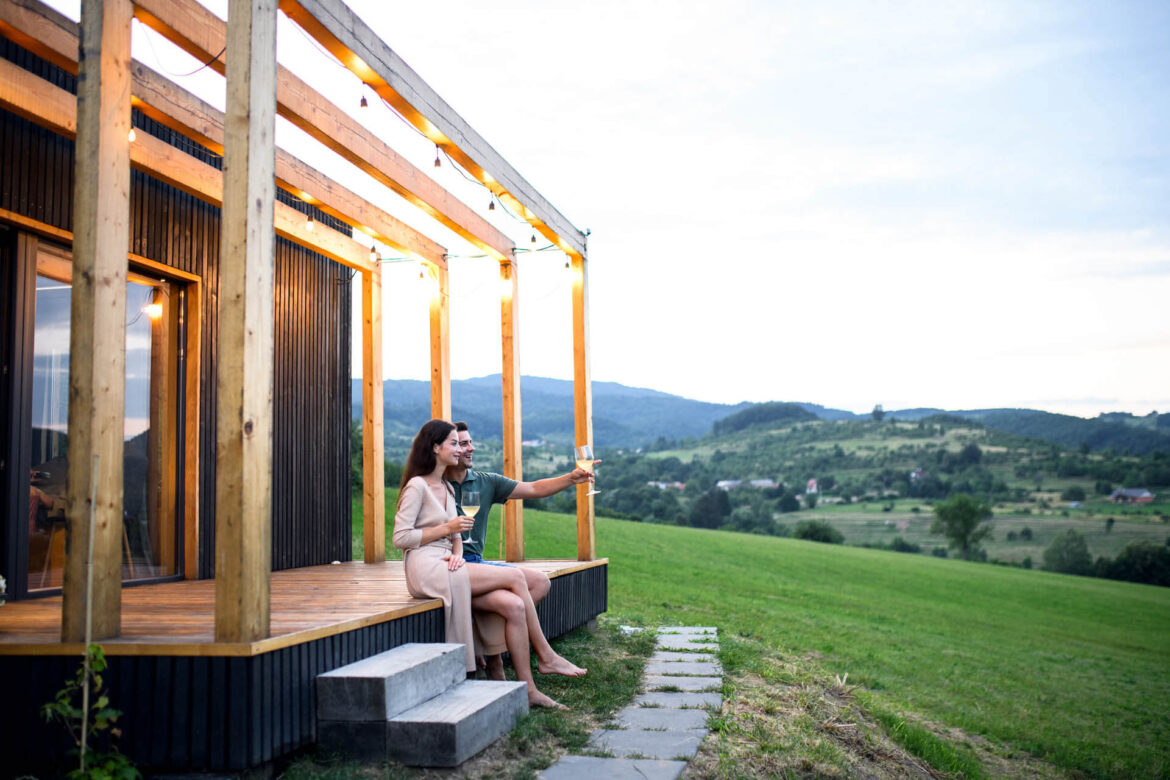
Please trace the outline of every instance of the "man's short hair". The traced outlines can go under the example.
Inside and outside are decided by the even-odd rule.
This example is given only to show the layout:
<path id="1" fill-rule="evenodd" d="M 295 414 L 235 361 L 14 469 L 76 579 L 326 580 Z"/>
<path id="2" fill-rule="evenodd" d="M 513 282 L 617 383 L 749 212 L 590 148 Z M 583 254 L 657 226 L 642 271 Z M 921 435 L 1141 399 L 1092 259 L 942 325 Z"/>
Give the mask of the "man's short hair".
<path id="1" fill-rule="evenodd" d="M 466 432 L 470 430 L 466 422 L 462 421 L 457 421 L 453 423 L 456 431 L 459 432 Z"/>

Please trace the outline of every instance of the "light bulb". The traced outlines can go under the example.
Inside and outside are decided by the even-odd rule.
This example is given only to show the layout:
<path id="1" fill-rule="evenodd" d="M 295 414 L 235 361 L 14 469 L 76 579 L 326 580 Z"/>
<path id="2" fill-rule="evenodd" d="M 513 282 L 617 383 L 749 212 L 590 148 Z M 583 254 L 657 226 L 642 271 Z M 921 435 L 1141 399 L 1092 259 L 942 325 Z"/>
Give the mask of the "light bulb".
<path id="1" fill-rule="evenodd" d="M 489 202 L 489 205 L 488 210 L 490 211 L 494 211 L 495 209 L 495 204 L 494 199 Z"/>
<path id="2" fill-rule="evenodd" d="M 136 140 L 136 133 L 135 128 L 131 127 L 128 134 L 128 141 L 132 143 Z"/>
<path id="3" fill-rule="evenodd" d="M 162 318 L 163 311 L 163 307 L 161 303 L 152 303 L 144 306 L 143 311 L 152 321 L 157 321 Z"/>
<path id="4" fill-rule="evenodd" d="M 537 239 L 534 232 L 531 237 L 531 243 L 535 244 L 537 240 Z"/>
<path id="5" fill-rule="evenodd" d="M 368 107 L 368 103 L 367 98 L 363 95 L 360 100 L 360 107 L 362 108 L 366 108 Z"/>
<path id="6" fill-rule="evenodd" d="M 441 167 L 441 163 L 439 155 L 439 148 L 436 144 L 436 155 L 434 163 L 434 167 L 437 168 Z"/>
<path id="7" fill-rule="evenodd" d="M 377 263 L 379 259 L 379 255 L 375 247 L 371 247 L 369 255 L 369 259 L 371 263 Z"/>
<path id="8" fill-rule="evenodd" d="M 315 228 L 315 221 L 311 215 L 307 220 L 305 227 L 307 231 L 312 232 Z"/>

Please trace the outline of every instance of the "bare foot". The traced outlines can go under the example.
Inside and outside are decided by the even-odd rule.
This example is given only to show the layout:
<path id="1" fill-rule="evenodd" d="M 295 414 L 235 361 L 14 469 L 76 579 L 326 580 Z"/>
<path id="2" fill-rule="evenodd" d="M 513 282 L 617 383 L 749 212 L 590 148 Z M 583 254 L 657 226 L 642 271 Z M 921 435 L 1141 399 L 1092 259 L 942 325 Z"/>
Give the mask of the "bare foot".
<path id="1" fill-rule="evenodd" d="M 567 710 L 568 708 L 552 699 L 546 695 L 537 690 L 530 688 L 528 698 L 530 707 L 538 707 L 563 710 Z"/>
<path id="2" fill-rule="evenodd" d="M 587 669 L 576 666 L 557 654 L 554 659 L 547 663 L 542 660 L 538 660 L 537 669 L 540 674 L 557 674 L 565 676 L 574 677 L 584 676 L 587 672 Z"/>
<path id="3" fill-rule="evenodd" d="M 486 661 L 486 671 L 489 679 L 503 682 L 506 678 L 501 654 L 487 657 Z"/>

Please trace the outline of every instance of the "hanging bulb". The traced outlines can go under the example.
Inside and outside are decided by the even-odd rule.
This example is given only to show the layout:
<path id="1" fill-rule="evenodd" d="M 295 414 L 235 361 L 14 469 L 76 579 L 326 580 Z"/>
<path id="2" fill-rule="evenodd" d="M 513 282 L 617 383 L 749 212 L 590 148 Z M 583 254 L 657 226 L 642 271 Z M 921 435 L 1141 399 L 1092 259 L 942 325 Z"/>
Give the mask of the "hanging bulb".
<path id="1" fill-rule="evenodd" d="M 131 127 L 128 134 L 128 141 L 132 143 L 136 140 L 136 133 L 135 128 Z"/>
<path id="2" fill-rule="evenodd" d="M 369 255 L 369 259 L 371 263 L 377 263 L 380 259 L 376 248 L 371 247 Z"/>
<path id="3" fill-rule="evenodd" d="M 531 243 L 535 244 L 537 240 L 537 239 L 534 232 L 531 237 Z"/>
<path id="4" fill-rule="evenodd" d="M 564 268 L 566 269 L 570 269 L 570 261 L 568 260 L 566 260 L 564 264 Z"/>
<path id="5" fill-rule="evenodd" d="M 419 279 L 421 280 L 425 278 L 425 271 L 421 270 L 420 269 L 419 275 Z"/>
<path id="6" fill-rule="evenodd" d="M 441 163 L 439 155 L 439 148 L 436 144 L 436 155 L 434 163 L 434 167 L 438 168 L 441 167 Z"/>
<path id="7" fill-rule="evenodd" d="M 312 216 L 309 216 L 305 226 L 306 230 L 310 232 L 314 231 L 315 227 L 315 222 Z"/>
<path id="8" fill-rule="evenodd" d="M 362 108 L 366 108 L 368 107 L 368 103 L 367 98 L 363 95 L 360 100 L 360 107 Z"/>
<path id="9" fill-rule="evenodd" d="M 495 203 L 494 199 L 489 202 L 489 205 L 488 210 L 490 211 L 494 211 L 495 209 Z"/>

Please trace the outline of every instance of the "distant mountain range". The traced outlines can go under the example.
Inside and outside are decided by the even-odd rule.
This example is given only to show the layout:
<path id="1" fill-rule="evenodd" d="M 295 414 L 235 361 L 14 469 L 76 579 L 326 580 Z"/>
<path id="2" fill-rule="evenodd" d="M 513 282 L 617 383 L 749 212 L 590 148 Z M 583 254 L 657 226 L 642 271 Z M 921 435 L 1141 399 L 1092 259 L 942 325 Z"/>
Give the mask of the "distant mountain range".
<path id="1" fill-rule="evenodd" d="M 943 410 L 935 407 L 885 411 L 886 417 L 911 422 L 939 414 L 975 420 L 994 430 L 1045 440 L 1066 447 L 1088 446 L 1092 450 L 1112 449 L 1137 454 L 1170 450 L 1170 414 L 1138 416 L 1115 412 L 1091 419 L 1027 409 Z M 757 406 L 778 406 L 745 403 L 720 404 L 697 401 L 658 391 L 608 382 L 592 383 L 594 442 L 599 447 L 639 447 L 663 438 L 702 437 L 711 431 L 715 422 Z M 524 376 L 521 381 L 523 438 L 568 445 L 573 440 L 573 392 L 572 381 Z M 478 378 L 452 381 L 452 409 L 454 418 L 466 420 L 480 439 L 498 439 L 502 436 L 501 376 L 497 374 Z M 384 385 L 384 412 L 388 440 L 409 439 L 430 415 L 430 384 L 420 380 L 385 380 Z M 791 403 L 820 419 L 831 421 L 869 418 L 870 414 L 860 414 L 811 403 Z M 353 417 L 361 417 L 361 379 L 352 383 Z"/>

